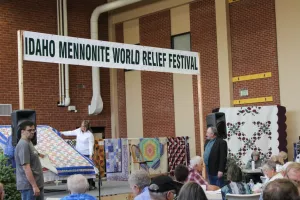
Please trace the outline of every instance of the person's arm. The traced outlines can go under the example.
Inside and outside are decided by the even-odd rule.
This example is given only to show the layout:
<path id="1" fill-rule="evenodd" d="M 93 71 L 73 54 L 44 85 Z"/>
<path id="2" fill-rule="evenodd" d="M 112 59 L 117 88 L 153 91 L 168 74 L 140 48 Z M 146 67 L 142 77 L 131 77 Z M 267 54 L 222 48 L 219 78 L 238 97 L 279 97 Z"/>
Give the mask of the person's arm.
<path id="1" fill-rule="evenodd" d="M 94 137 L 92 133 L 91 132 L 91 136 L 89 138 L 89 151 L 90 159 L 92 159 L 93 152 L 94 148 L 94 144 L 95 140 L 94 142 Z"/>
<path id="2" fill-rule="evenodd" d="M 40 191 L 37 185 L 33 175 L 32 172 L 30 165 L 31 164 L 26 164 L 22 166 L 23 168 L 28 181 L 29 181 L 33 189 L 34 195 L 34 196 L 38 196 L 40 195 Z"/>
<path id="3" fill-rule="evenodd" d="M 218 172 L 218 176 L 220 179 L 223 175 L 225 171 L 226 166 L 228 149 L 227 148 L 227 142 L 223 140 L 221 140 L 220 143 L 220 149 L 219 147 L 220 153 L 219 151 L 220 156 L 219 159 L 220 157 L 219 166 Z"/>
<path id="4" fill-rule="evenodd" d="M 78 130 L 78 129 L 70 131 L 65 131 L 61 132 L 62 135 L 67 136 L 77 136 Z"/>

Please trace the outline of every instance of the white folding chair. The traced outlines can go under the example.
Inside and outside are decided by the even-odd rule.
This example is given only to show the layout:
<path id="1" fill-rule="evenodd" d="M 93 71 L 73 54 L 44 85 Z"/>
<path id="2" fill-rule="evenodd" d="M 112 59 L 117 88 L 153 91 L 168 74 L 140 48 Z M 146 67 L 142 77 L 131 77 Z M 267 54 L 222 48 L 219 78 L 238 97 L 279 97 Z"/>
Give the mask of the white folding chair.
<path id="1" fill-rule="evenodd" d="M 254 194 L 227 194 L 226 196 L 226 200 L 259 200 L 261 193 L 258 193 Z"/>

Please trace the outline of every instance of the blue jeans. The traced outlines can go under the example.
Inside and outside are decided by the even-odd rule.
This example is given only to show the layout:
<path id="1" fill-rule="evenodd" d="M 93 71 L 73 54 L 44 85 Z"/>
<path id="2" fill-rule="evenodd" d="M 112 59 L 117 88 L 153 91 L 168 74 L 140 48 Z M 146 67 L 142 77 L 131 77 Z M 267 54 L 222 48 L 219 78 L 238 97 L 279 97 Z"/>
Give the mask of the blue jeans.
<path id="1" fill-rule="evenodd" d="M 209 181 L 211 185 L 215 185 L 221 188 L 222 187 L 224 186 L 224 179 L 223 177 L 219 178 L 217 177 L 219 176 L 213 176 L 208 174 Z"/>
<path id="2" fill-rule="evenodd" d="M 44 188 L 40 188 L 40 196 L 34 196 L 34 193 L 32 189 L 26 190 L 22 190 L 20 191 L 21 193 L 22 200 L 44 200 Z"/>

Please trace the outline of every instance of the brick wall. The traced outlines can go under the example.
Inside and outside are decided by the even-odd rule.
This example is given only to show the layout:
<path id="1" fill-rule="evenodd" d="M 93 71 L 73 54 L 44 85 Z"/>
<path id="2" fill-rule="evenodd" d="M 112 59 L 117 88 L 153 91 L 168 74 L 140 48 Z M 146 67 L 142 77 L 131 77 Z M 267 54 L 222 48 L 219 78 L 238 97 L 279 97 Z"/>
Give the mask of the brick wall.
<path id="1" fill-rule="evenodd" d="M 232 48 L 232 70 L 233 76 L 240 76 L 268 72 L 272 72 L 272 78 L 259 79 L 247 81 L 237 82 L 233 84 L 234 88 L 234 99 L 241 99 L 246 97 L 240 97 L 239 94 L 240 89 L 247 87 L 249 96 L 245 98 L 255 98 L 260 97 L 273 96 L 273 102 L 260 103 L 255 105 L 270 105 L 280 104 L 279 77 L 278 72 L 277 49 L 276 23 L 275 14 L 275 0 L 261 1 L 263 0 L 244 0 L 229 4 L 230 18 Z"/>
<path id="2" fill-rule="evenodd" d="M 173 84 L 173 74 L 169 73 L 147 72 L 142 70 L 141 74 L 142 88 L 142 98 L 143 120 L 144 137 L 152 137 L 175 136 L 175 120 L 174 107 Z M 165 11 L 159 12 L 149 15 L 140 18 L 140 43 L 141 45 L 165 48 L 171 48 L 171 31 L 170 10 Z"/>
<path id="3" fill-rule="evenodd" d="M 125 74 L 124 69 L 117 69 L 117 80 L 118 100 L 118 105 L 119 125 L 119 137 L 122 138 L 127 138 L 127 125 L 126 106 L 126 98 L 125 79 Z M 119 23 L 115 25 L 116 41 L 117 42 L 124 43 L 124 36 L 123 23 Z"/>
<path id="4" fill-rule="evenodd" d="M 191 32 L 192 47 L 192 51 L 198 52 L 200 53 L 201 75 L 202 98 L 203 102 L 202 102 L 204 113 L 205 118 L 207 114 L 211 113 L 212 109 L 219 107 L 220 103 L 219 94 L 219 88 L 218 65 L 217 49 L 216 30 L 215 7 L 214 1 L 210 0 L 204 0 L 191 3 L 190 8 Z M 196 125 L 195 132 L 196 130 L 196 152 L 198 155 L 201 153 L 200 144 L 200 137 L 199 130 Z M 194 87 L 194 100 L 196 100 L 197 92 L 197 87 Z M 204 123 L 200 124 L 200 128 L 206 129 L 206 120 Z M 195 76 L 193 79 L 193 85 L 197 84 L 197 79 Z"/>
<path id="5" fill-rule="evenodd" d="M 56 64 L 29 62 L 24 62 L 24 91 L 25 109 L 35 109 L 37 113 L 37 123 L 49 125 L 59 130 L 69 130 L 80 126 L 80 121 L 84 119 L 88 119 L 92 121 L 92 126 L 101 126 L 105 127 L 106 138 L 111 136 L 110 110 L 110 103 L 109 70 L 104 68 L 100 70 L 101 76 L 101 93 L 104 104 L 103 112 L 99 115 L 95 116 L 88 116 L 88 105 L 90 104 L 92 96 L 92 86 L 91 67 L 81 66 L 70 66 L 70 89 L 71 105 L 75 105 L 78 111 L 77 113 L 71 113 L 67 111 L 67 108 L 57 107 L 57 103 L 59 99 L 58 82 L 58 65 Z M 26 0 L 22 1 L 10 1 L 1 4 L 0 11 L 0 69 L 1 73 L 0 86 L 0 103 L 5 103 L 12 104 L 14 110 L 19 108 L 18 83 L 17 58 L 17 30 L 26 30 L 53 34 L 57 34 L 56 1 L 48 1 L 38 2 L 34 0 Z M 94 8 L 106 1 L 90 0 L 83 2 L 79 0 L 68 1 L 68 11 L 69 35 L 79 37 L 90 38 L 90 17 Z M 108 28 L 107 15 L 101 15 L 99 22 L 99 39 L 108 40 Z M 0 124 L 10 124 L 10 117 L 0 117 Z"/>

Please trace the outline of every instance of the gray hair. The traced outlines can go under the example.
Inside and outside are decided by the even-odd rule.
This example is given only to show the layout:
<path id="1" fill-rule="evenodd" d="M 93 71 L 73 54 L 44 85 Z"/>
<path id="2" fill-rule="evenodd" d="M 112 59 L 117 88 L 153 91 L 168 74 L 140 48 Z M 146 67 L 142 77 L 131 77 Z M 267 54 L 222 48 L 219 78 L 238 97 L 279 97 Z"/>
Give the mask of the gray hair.
<path id="1" fill-rule="evenodd" d="M 168 191 L 164 192 L 153 192 L 149 191 L 150 197 L 151 199 L 156 200 L 166 200 L 167 198 L 166 199 Z M 150 190 L 157 190 L 160 188 L 155 184 L 151 184 L 149 187 Z"/>
<path id="2" fill-rule="evenodd" d="M 276 162 L 275 162 L 272 160 L 268 160 L 267 163 L 266 161 L 262 167 L 263 170 L 274 170 L 276 173 Z"/>
<path id="3" fill-rule="evenodd" d="M 68 177 L 67 181 L 67 185 L 68 189 L 71 193 L 71 194 L 76 193 L 85 193 L 89 187 L 88 181 L 87 180 L 84 176 L 80 174 L 75 174 L 77 175 L 73 175 L 69 177 Z"/>
<path id="4" fill-rule="evenodd" d="M 202 157 L 198 156 L 194 156 L 190 161 L 190 167 L 193 168 L 197 165 L 198 165 L 203 162 L 203 161 Z"/>
<path id="5" fill-rule="evenodd" d="M 211 129 L 212 133 L 216 136 L 218 136 L 218 131 L 216 127 L 210 126 L 212 127 L 208 127 L 208 129 Z"/>
<path id="6" fill-rule="evenodd" d="M 144 170 L 137 170 L 133 172 L 129 177 L 128 181 L 131 186 L 136 185 L 140 190 L 141 188 L 141 190 L 150 185 L 151 180 L 149 174 Z"/>

